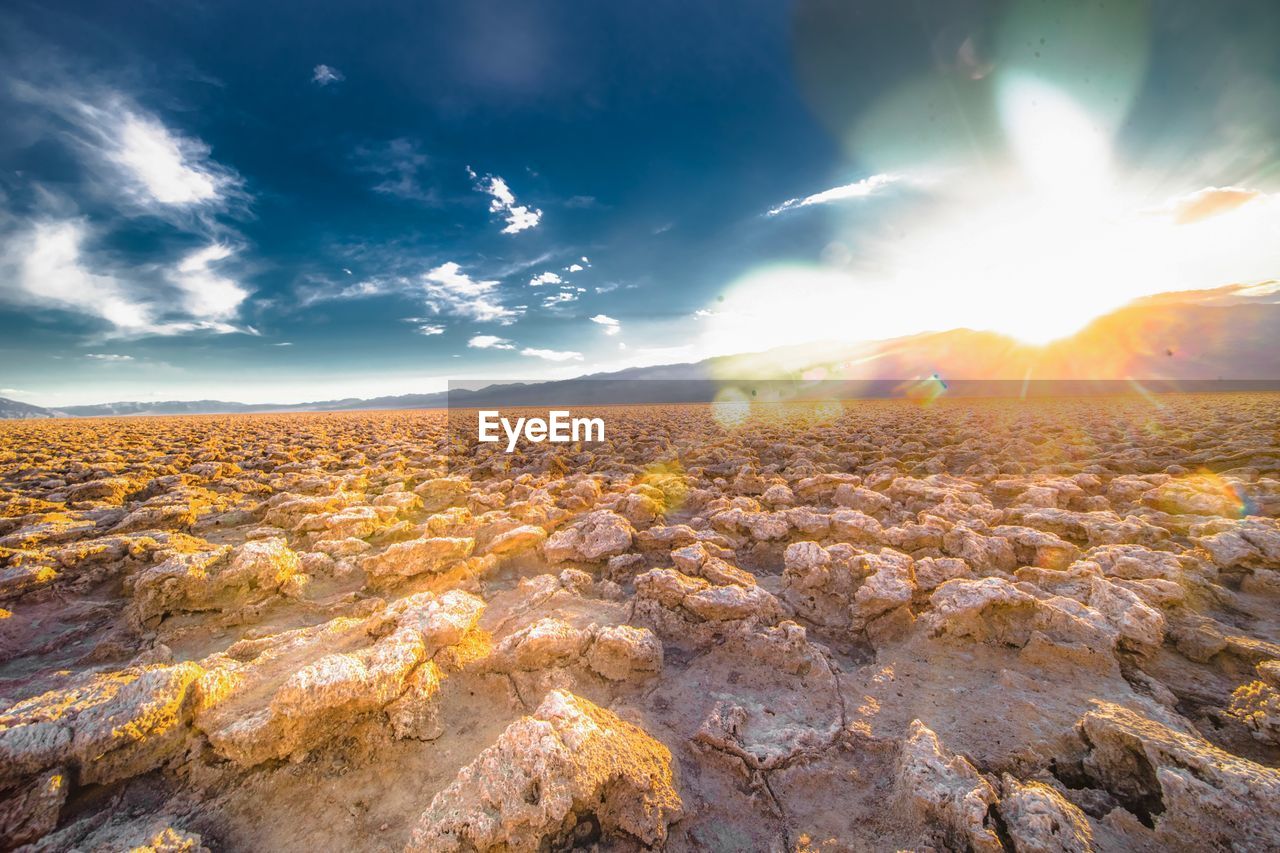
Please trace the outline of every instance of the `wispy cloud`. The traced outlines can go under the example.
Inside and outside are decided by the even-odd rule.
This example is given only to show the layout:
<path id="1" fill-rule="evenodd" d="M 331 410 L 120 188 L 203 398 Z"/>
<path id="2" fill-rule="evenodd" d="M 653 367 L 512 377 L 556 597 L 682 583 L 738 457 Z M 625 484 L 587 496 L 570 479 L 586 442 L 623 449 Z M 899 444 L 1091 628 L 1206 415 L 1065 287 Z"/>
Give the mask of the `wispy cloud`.
<path id="1" fill-rule="evenodd" d="M 423 323 L 418 325 L 416 329 L 417 333 L 426 336 L 431 336 L 442 335 L 446 331 L 446 327 L 438 324 Z"/>
<path id="2" fill-rule="evenodd" d="M 109 159 L 131 175 L 153 200 L 162 204 L 187 205 L 217 201 L 228 177 L 208 162 L 209 148 L 199 141 L 176 134 L 156 120 L 128 112 L 116 118 L 119 122 L 108 150 Z"/>
<path id="3" fill-rule="evenodd" d="M 236 316 L 241 305 L 249 294 L 247 290 L 235 281 L 214 271 L 213 265 L 230 257 L 234 253 L 228 245 L 216 243 L 187 255 L 170 275 L 171 280 L 183 294 L 183 305 L 188 314 L 208 320 L 230 320 Z"/>
<path id="4" fill-rule="evenodd" d="M 377 276 L 346 284 L 340 284 L 322 279 L 310 278 L 299 284 L 297 293 L 301 307 L 307 307 L 324 302 L 354 300 L 400 293 L 416 292 L 418 288 L 415 282 L 406 276 Z"/>
<path id="5" fill-rule="evenodd" d="M 515 350 L 515 344 L 511 341 L 507 339 L 492 335 L 476 335 L 468 340 L 467 344 L 468 348 L 484 349 Z"/>
<path id="6" fill-rule="evenodd" d="M 423 275 L 423 286 L 429 307 L 438 314 L 446 314 L 469 318 L 479 322 L 497 322 L 504 325 L 513 324 L 519 316 L 519 312 L 502 304 L 497 298 L 498 282 L 494 280 L 475 280 L 462 271 L 460 265 L 454 262 L 446 262 Z"/>
<path id="7" fill-rule="evenodd" d="M 467 347 L 475 349 L 488 349 L 509 351 L 518 349 L 521 356 L 556 362 L 561 362 L 573 360 L 580 361 L 584 359 L 582 353 L 574 351 L 566 351 L 529 347 L 519 348 L 518 344 L 508 339 L 492 335 L 476 335 L 468 340 Z"/>
<path id="8" fill-rule="evenodd" d="M 145 332 L 153 323 L 149 307 L 137 299 L 120 280 L 109 274 L 98 274 L 86 269 L 82 261 L 82 245 L 87 235 L 87 226 L 80 220 L 38 223 L 23 240 L 14 240 L 12 248 L 17 250 L 22 258 L 17 280 L 23 300 L 69 310 L 104 320 L 116 329 L 128 332 Z"/>
<path id="9" fill-rule="evenodd" d="M 524 205 L 518 205 L 514 194 L 504 179 L 498 176 L 488 175 L 481 177 L 473 170 L 468 167 L 467 171 L 477 189 L 488 194 L 491 198 L 489 211 L 502 215 L 506 224 L 501 233 L 512 234 L 535 227 L 540 223 L 543 211 Z"/>
<path id="10" fill-rule="evenodd" d="M 224 240 L 235 233 L 221 218 L 225 214 L 246 215 L 250 199 L 240 175 L 233 169 L 214 160 L 211 147 L 198 138 L 172 126 L 121 91 L 63 77 L 59 83 L 36 85 L 21 81 L 11 83 L 8 92 L 31 108 L 24 118 L 49 140 L 60 142 L 84 165 L 84 173 L 70 198 L 44 191 L 42 207 L 44 218 L 70 219 L 80 210 L 94 209 L 94 226 L 102 231 L 109 222 L 108 207 L 121 216 L 154 215 L 187 232 L 198 234 L 209 240 Z"/>
<path id="11" fill-rule="evenodd" d="M 1164 206 L 1152 212 L 1171 216 L 1175 224 L 1182 225 L 1191 224 L 1226 213 L 1266 195 L 1259 190 L 1229 186 L 1227 187 L 1209 187 L 1171 200 Z"/>
<path id="12" fill-rule="evenodd" d="M 87 359 L 105 362 L 126 362 L 133 361 L 134 357 L 129 355 L 106 353 L 89 353 L 84 356 Z"/>
<path id="13" fill-rule="evenodd" d="M 209 171 L 191 163 L 200 157 L 202 153 L 172 135 L 161 124 L 133 115 L 125 115 L 118 129 L 118 133 L 107 153 L 108 159 L 130 174 L 155 201 L 164 204 L 186 204 L 215 200 L 218 195 L 217 180 Z"/>
<path id="14" fill-rule="evenodd" d="M 372 187 L 375 192 L 435 206 L 439 202 L 438 193 L 434 187 L 424 185 L 421 174 L 430 164 L 430 157 L 421 151 L 418 143 L 410 139 L 398 138 L 382 144 L 357 147 L 354 156 L 361 170 L 378 176 L 382 179 Z"/>
<path id="15" fill-rule="evenodd" d="M 598 314 L 590 318 L 591 322 L 598 324 L 604 327 L 605 334 L 612 336 L 618 334 L 621 330 L 620 322 L 616 319 L 604 314 Z"/>
<path id="16" fill-rule="evenodd" d="M 549 294 L 545 296 L 542 303 L 543 307 L 552 307 L 576 301 L 579 298 L 577 292 L 572 290 L 564 290 L 560 292 Z"/>
<path id="17" fill-rule="evenodd" d="M 405 318 L 405 322 L 419 324 L 424 329 L 444 328 L 438 323 L 439 318 L 454 317 L 485 323 L 512 324 L 526 312 L 527 306 L 505 304 L 502 299 L 499 280 L 474 277 L 463 270 L 460 264 L 450 261 L 431 268 L 425 272 L 409 272 L 373 276 L 353 282 L 344 282 L 315 277 L 304 278 L 297 286 L 298 306 L 304 308 L 327 302 L 355 300 L 394 296 L 422 301 L 431 313 L 426 316 Z M 436 333 L 419 330 L 423 335 Z"/>
<path id="18" fill-rule="evenodd" d="M 69 135 L 92 166 L 107 175 L 123 179 L 102 190 L 109 196 L 122 196 L 154 212 L 170 208 L 186 210 L 224 206 L 230 196 L 237 195 L 243 180 L 232 170 L 214 161 L 208 144 L 169 127 L 119 92 L 103 91 L 81 93 L 71 89 L 45 89 L 17 83 L 13 88 L 18 96 L 42 108 L 65 122 Z"/>
<path id="19" fill-rule="evenodd" d="M 211 271 L 210 265 L 230 255 L 229 248 L 217 244 L 188 256 L 158 280 L 147 280 L 145 276 L 116 274 L 113 270 L 93 270 L 84 250 L 93 235 L 83 219 L 39 221 L 25 231 L 9 236 L 6 254 L 14 259 L 6 275 L 0 278 L 0 295 L 13 302 L 67 311 L 106 323 L 108 337 L 136 337 L 152 335 L 177 335 L 200 330 L 220 333 L 253 332 L 249 327 L 239 328 L 232 322 L 247 293 L 240 285 Z"/>
<path id="20" fill-rule="evenodd" d="M 768 216 L 775 216 L 788 211 L 804 207 L 860 198 L 868 197 L 891 185 L 901 181 L 902 177 L 892 174 L 876 174 L 856 182 L 836 187 L 804 197 L 790 199 L 766 212 Z"/>
<path id="21" fill-rule="evenodd" d="M 571 361 L 582 361 L 584 357 L 582 353 L 573 351 L 561 351 L 526 347 L 519 352 L 523 356 L 537 358 L 549 361 L 558 362 Z"/>
<path id="22" fill-rule="evenodd" d="M 21 81 L 10 84 L 10 93 L 32 108 L 28 118 L 48 138 L 62 143 L 85 167 L 73 195 L 43 191 L 40 203 L 25 217 L 8 217 L 3 221 L 4 269 L 0 279 L 0 298 L 34 307 L 69 312 L 101 322 L 104 337 L 172 336 L 194 332 L 256 332 L 236 320 L 251 291 L 228 273 L 229 262 L 242 240 L 223 215 L 248 212 L 243 179 L 232 169 L 215 161 L 209 144 L 170 125 L 122 92 L 63 76 L 56 82 L 37 86 Z M 177 236 L 199 238 L 204 246 L 175 258 L 169 248 L 158 248 L 147 259 L 126 263 L 112 247 L 123 217 L 154 216 L 173 227 L 170 233 L 157 232 L 157 246 L 172 246 Z"/>
<path id="23" fill-rule="evenodd" d="M 345 80 L 345 75 L 337 68 L 324 64 L 319 64 L 314 67 L 311 81 L 323 87 Z"/>

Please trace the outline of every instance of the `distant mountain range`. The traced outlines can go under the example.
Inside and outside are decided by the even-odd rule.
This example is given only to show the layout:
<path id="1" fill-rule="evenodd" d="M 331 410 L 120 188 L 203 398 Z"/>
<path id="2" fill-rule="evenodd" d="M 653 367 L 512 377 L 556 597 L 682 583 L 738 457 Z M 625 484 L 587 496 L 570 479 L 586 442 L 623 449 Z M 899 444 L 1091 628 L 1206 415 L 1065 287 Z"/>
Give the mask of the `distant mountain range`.
<path id="1" fill-rule="evenodd" d="M 33 419 L 53 417 L 57 414 L 50 410 L 6 398 L 0 397 L 0 419 Z"/>
<path id="2" fill-rule="evenodd" d="M 936 376 L 949 385 L 950 393 L 973 394 L 1027 393 L 1028 380 L 1046 393 L 1104 393 L 1137 380 L 1150 391 L 1280 387 L 1280 284 L 1269 282 L 1259 285 L 1234 285 L 1212 290 L 1162 294 L 1140 299 L 1098 318 L 1072 336 L 1038 347 L 1000 334 L 960 328 L 885 340 L 829 341 L 712 358 L 693 363 L 634 368 L 551 382 L 493 385 L 476 390 L 334 400 L 295 404 L 249 404 L 221 401 L 122 402 L 47 409 L 0 397 L 0 419 L 29 418 L 441 408 L 446 406 L 572 404 L 620 402 L 689 402 L 711 400 L 727 386 L 777 382 L 820 387 L 814 394 L 876 397 L 902 394 L 904 381 Z"/>
<path id="3" fill-rule="evenodd" d="M 374 409 L 404 409 L 441 407 L 447 404 L 445 391 L 433 394 L 415 394 L 364 399 L 351 398 L 295 404 L 250 404 L 213 400 L 146 402 L 137 401 L 65 407 L 58 410 L 69 417 L 153 415 L 182 415 L 230 413 L 309 411 L 332 411 Z"/>
<path id="4" fill-rule="evenodd" d="M 358 410 L 435 408 L 447 406 L 447 391 L 430 394 L 414 394 L 363 399 L 355 398 L 294 404 L 251 404 L 214 400 L 184 401 L 124 401 L 100 404 L 68 406 L 55 409 L 39 407 L 0 397 L 0 419 L 70 417 L 104 417 L 279 412 L 312 412 Z"/>

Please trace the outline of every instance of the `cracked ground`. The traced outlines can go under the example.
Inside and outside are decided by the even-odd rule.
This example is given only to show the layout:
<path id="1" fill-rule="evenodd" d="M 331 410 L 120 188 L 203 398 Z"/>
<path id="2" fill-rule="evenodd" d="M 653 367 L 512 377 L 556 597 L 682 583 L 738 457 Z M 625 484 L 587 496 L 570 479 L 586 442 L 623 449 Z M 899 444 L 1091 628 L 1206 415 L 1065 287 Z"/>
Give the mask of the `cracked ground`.
<path id="1" fill-rule="evenodd" d="M 1280 395 L 1234 394 L 1013 401 L 882 401 L 770 406 L 655 406 L 599 409 L 610 440 L 591 445 L 458 446 L 466 414 L 395 412 L 0 422 L 0 848 L 39 850 L 640 850 L 1272 850 L 1280 848 Z"/>

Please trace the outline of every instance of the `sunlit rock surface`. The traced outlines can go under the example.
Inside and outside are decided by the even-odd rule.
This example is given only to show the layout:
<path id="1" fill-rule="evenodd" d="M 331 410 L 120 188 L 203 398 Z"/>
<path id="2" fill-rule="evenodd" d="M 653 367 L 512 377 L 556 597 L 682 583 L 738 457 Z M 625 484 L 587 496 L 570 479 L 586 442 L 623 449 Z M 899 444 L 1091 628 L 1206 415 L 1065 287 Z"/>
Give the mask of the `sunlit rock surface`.
<path id="1" fill-rule="evenodd" d="M 1262 851 L 1280 848 L 1280 445 L 1280 396 L 1243 394 L 1024 401 L 867 402 L 754 408 L 743 420 L 706 405 L 607 408 L 608 443 L 455 450 L 444 412 L 0 422 L 0 849 L 61 850 L 757 850 Z"/>
<path id="2" fill-rule="evenodd" d="M 637 727 L 587 701 L 557 689 L 549 693 L 533 714 L 509 725 L 494 744 L 463 769 L 451 785 L 436 795 L 418 823 L 405 851 L 491 850 L 536 851 L 549 839 L 572 839 L 581 818 L 588 817 L 605 836 L 625 835 L 649 847 L 666 841 L 668 824 L 681 815 L 681 800 L 674 787 L 670 751 Z"/>

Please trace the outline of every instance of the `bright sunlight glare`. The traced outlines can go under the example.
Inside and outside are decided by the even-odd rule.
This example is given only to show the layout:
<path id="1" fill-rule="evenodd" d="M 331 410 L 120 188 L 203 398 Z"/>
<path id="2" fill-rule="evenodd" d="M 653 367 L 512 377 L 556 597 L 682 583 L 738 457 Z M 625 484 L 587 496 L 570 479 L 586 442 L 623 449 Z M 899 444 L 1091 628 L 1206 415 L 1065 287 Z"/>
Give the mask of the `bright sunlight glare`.
<path id="1" fill-rule="evenodd" d="M 936 181 L 937 204 L 932 214 L 910 211 L 902 239 L 867 241 L 851 223 L 841 245 L 857 246 L 832 263 L 775 265 L 754 270 L 734 283 L 706 321 L 703 340 L 715 351 L 759 351 L 804 340 L 868 341 L 956 328 L 998 332 L 1027 344 L 1042 344 L 1072 335 L 1099 316 L 1147 294 L 1267 279 L 1280 257 L 1275 240 L 1280 204 L 1255 203 L 1202 222 L 1183 224 L 1118 176 L 1108 136 L 1087 110 L 1066 92 L 1041 79 L 1015 72 L 997 88 L 1001 122 L 1012 156 L 1002 169 L 981 173 L 951 173 Z"/>
<path id="2" fill-rule="evenodd" d="M 1000 114 L 1013 150 L 1023 171 L 1038 193 L 1051 197 L 1058 205 L 1094 201 L 1104 192 L 1109 172 L 1110 149 L 1107 139 L 1081 106 L 1055 87 L 1031 76 L 1016 73 L 1001 82 L 999 93 Z"/>

